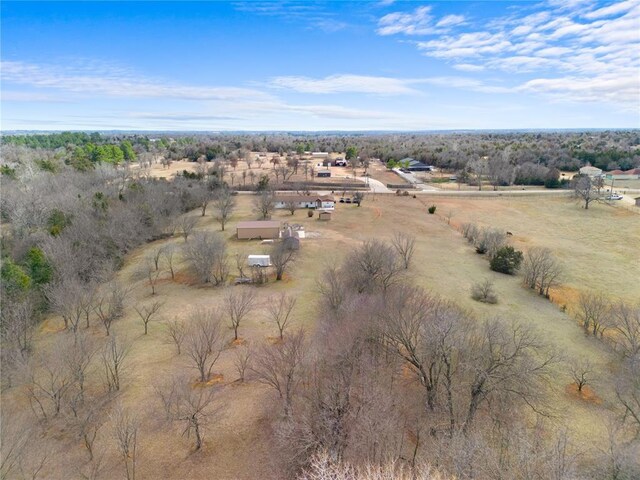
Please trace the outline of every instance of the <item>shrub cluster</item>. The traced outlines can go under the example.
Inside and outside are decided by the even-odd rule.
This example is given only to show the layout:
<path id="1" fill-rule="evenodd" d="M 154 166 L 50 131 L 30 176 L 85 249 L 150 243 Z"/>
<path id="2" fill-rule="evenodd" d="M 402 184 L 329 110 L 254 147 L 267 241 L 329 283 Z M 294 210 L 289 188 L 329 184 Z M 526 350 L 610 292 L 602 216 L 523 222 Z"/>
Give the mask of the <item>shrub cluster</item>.
<path id="1" fill-rule="evenodd" d="M 523 258 L 523 253 L 510 246 L 503 246 L 496 251 L 495 255 L 491 258 L 490 265 L 491 270 L 511 275 L 515 274 L 521 265 Z"/>

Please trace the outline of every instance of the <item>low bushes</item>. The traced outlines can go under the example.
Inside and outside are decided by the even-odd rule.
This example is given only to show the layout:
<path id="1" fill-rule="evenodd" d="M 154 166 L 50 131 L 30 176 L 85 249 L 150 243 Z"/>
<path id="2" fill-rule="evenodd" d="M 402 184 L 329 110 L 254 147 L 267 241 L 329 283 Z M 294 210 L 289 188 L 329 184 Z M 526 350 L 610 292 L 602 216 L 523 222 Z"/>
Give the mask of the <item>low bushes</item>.
<path id="1" fill-rule="evenodd" d="M 471 289 L 471 298 L 482 303 L 495 304 L 498 302 L 498 298 L 493 288 L 493 283 L 490 279 L 485 279 L 484 281 L 474 284 Z"/>
<path id="2" fill-rule="evenodd" d="M 506 234 L 498 229 L 479 227 L 473 224 L 464 224 L 462 227 L 462 231 L 463 235 L 469 242 L 473 244 L 478 254 L 486 254 L 491 258 L 493 258 L 498 250 L 503 246 L 506 240 Z"/>

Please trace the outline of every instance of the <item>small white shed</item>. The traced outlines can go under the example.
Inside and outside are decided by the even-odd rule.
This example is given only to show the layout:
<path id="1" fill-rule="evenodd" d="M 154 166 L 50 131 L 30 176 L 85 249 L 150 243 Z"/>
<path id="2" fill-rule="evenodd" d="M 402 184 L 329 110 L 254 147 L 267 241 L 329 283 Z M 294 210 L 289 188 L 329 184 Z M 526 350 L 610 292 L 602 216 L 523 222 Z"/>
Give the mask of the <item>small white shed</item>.
<path id="1" fill-rule="evenodd" d="M 255 266 L 266 267 L 271 266 L 271 264 L 270 255 L 249 255 L 248 258 L 248 264 L 251 266 Z"/>

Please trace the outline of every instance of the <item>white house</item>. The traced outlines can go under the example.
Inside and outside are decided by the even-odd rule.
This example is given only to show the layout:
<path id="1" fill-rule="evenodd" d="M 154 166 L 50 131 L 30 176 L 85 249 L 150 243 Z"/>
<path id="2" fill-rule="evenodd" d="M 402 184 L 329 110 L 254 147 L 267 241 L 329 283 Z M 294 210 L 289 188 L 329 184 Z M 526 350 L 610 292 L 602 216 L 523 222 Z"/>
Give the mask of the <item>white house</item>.
<path id="1" fill-rule="evenodd" d="M 592 165 L 586 165 L 588 166 L 581 167 L 579 171 L 580 175 L 587 175 L 590 177 L 598 177 L 602 176 L 603 172 L 602 170 L 596 167 L 590 166 Z"/>
<path id="2" fill-rule="evenodd" d="M 335 200 L 330 196 L 317 196 L 284 194 L 275 196 L 275 208 L 280 209 L 288 208 L 290 203 L 294 202 L 297 208 L 310 208 L 328 210 L 335 210 Z"/>
<path id="3" fill-rule="evenodd" d="M 312 152 L 311 154 L 312 158 L 326 158 L 330 155 L 326 152 Z"/>

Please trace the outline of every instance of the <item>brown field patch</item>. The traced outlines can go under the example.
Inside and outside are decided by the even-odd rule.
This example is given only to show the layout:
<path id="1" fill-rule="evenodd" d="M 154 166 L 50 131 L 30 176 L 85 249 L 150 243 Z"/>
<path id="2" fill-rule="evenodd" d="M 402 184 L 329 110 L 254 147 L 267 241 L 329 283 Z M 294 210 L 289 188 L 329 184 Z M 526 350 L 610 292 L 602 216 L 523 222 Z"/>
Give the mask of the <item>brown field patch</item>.
<path id="1" fill-rule="evenodd" d="M 572 383 L 567 385 L 565 391 L 570 398 L 582 401 L 586 403 L 590 403 L 596 405 L 602 405 L 602 400 L 593 390 L 588 384 L 582 387 L 581 391 L 578 391 L 578 387 L 576 383 Z"/>
<path id="2" fill-rule="evenodd" d="M 180 272 L 176 272 L 173 281 L 170 277 L 168 280 L 180 284 L 190 286 L 196 286 L 200 283 L 190 274 L 181 270 Z"/>
<path id="3" fill-rule="evenodd" d="M 196 381 L 192 384 L 193 388 L 202 388 L 211 386 L 223 383 L 224 381 L 224 375 L 219 373 L 217 374 L 212 374 L 206 382 Z"/>
<path id="4" fill-rule="evenodd" d="M 41 332 L 46 334 L 57 333 L 65 330 L 64 323 L 60 319 L 56 318 L 46 318 L 41 324 L 39 328 Z"/>

